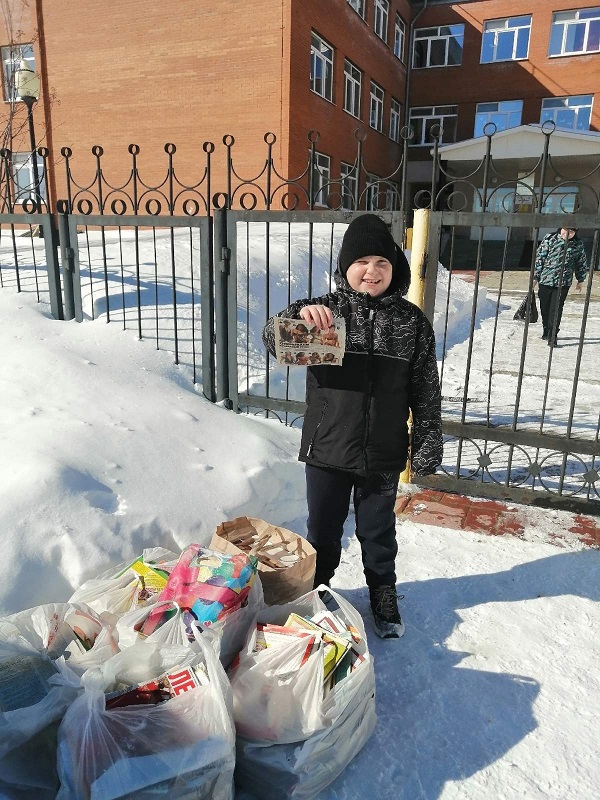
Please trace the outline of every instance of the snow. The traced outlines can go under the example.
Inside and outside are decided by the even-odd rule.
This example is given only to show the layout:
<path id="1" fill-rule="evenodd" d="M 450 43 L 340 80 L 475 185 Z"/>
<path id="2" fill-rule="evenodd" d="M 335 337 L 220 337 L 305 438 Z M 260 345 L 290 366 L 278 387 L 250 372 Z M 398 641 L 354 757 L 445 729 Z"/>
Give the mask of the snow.
<path id="1" fill-rule="evenodd" d="M 216 525 L 223 520 L 246 513 L 305 532 L 304 472 L 296 459 L 300 433 L 273 420 L 237 415 L 208 403 L 192 383 L 189 361 L 175 367 L 170 353 L 100 320 L 59 324 L 30 292 L 17 295 L 9 284 L 0 293 L 0 524 L 4 546 L 4 579 L 0 588 L 2 614 L 44 602 L 67 600 L 74 587 L 106 566 L 134 557 L 144 546 L 161 545 L 175 550 L 192 541 L 207 543 Z M 594 634 L 600 626 L 600 553 L 569 541 L 562 550 L 544 540 L 545 516 L 523 538 L 489 537 L 410 522 L 399 523 L 397 571 L 407 632 L 400 641 L 381 641 L 372 634 L 358 546 L 348 519 L 342 562 L 333 583 L 364 615 L 376 667 L 379 725 L 368 745 L 321 797 L 325 800 L 480 800 L 524 797 L 530 800 L 595 800 L 600 790 L 600 765 L 596 753 L 600 711 L 599 640 Z M 469 287 L 459 284 L 463 297 L 453 296 L 453 351 L 463 345 Z M 477 331 L 494 319 L 495 303 L 482 295 Z M 314 280 L 325 281 L 328 268 L 320 266 Z M 236 800 L 250 800 L 241 790 Z"/>

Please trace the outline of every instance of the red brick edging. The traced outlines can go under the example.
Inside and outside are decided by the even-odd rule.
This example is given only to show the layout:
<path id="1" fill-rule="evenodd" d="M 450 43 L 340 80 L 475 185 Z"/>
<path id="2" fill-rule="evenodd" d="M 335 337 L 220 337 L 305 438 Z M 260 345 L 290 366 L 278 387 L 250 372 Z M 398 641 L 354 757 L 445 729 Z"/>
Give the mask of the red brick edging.
<path id="1" fill-rule="evenodd" d="M 513 535 L 520 537 L 524 534 L 526 525 L 535 528 L 535 522 L 530 513 L 525 519 L 524 513 L 529 507 L 492 500 L 480 500 L 461 495 L 432 490 L 421 490 L 416 492 L 399 496 L 396 503 L 395 512 L 398 517 L 412 520 L 417 523 L 447 528 L 465 530 L 492 535 Z M 600 523 L 598 518 L 588 517 L 581 514 L 568 514 L 568 525 L 563 528 L 564 533 L 553 531 L 548 534 L 548 541 L 558 544 L 560 539 L 576 537 L 585 546 L 600 547 Z"/>

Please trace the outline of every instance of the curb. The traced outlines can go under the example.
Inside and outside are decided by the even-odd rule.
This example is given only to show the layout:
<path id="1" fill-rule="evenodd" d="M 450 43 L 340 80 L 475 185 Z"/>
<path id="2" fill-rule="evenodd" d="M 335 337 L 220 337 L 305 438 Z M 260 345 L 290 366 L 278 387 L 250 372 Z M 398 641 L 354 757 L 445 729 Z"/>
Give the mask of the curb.
<path id="1" fill-rule="evenodd" d="M 600 548 L 600 518 L 568 512 L 521 505 L 514 503 L 469 497 L 464 495 L 425 489 L 398 496 L 394 512 L 399 519 L 410 520 L 415 523 L 498 536 L 511 535 L 524 539 L 536 535 L 549 543 L 562 547 L 571 546 L 578 543 L 586 547 Z"/>

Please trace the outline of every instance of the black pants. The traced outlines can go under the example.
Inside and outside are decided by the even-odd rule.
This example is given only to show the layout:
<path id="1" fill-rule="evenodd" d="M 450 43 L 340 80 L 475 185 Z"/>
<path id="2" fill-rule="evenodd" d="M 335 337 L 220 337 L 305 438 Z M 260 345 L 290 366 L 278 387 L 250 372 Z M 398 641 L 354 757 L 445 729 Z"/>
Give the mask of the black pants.
<path id="1" fill-rule="evenodd" d="M 538 295 L 543 326 L 543 331 L 548 334 L 550 340 L 558 334 L 564 305 L 570 286 L 555 287 L 539 284 L 538 289 Z"/>
<path id="2" fill-rule="evenodd" d="M 329 582 L 340 562 L 342 547 L 343 526 L 349 512 L 350 498 L 352 491 L 356 522 L 356 534 L 361 545 L 363 565 L 367 586 L 396 585 L 395 562 L 397 551 L 394 509 L 400 472 L 385 473 L 367 477 L 362 477 L 343 471 L 306 465 L 306 476 L 308 511 L 308 540 L 317 551 L 317 561 L 315 585 Z"/>

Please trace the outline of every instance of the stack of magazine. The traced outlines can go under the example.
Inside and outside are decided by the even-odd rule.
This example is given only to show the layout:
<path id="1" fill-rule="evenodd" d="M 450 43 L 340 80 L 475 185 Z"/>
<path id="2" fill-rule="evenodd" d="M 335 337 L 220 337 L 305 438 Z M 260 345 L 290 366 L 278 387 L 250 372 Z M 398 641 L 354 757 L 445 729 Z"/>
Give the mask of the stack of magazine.
<path id="1" fill-rule="evenodd" d="M 277 648 L 301 639 L 306 645 L 300 650 L 294 663 L 290 663 L 290 669 L 299 669 L 314 654 L 322 649 L 324 661 L 324 688 L 325 694 L 358 667 L 365 659 L 353 646 L 360 643 L 361 637 L 356 629 L 346 623 L 332 612 L 324 611 L 307 618 L 295 613 L 291 613 L 283 625 L 266 624 L 258 623 L 254 653 L 269 648 Z"/>

